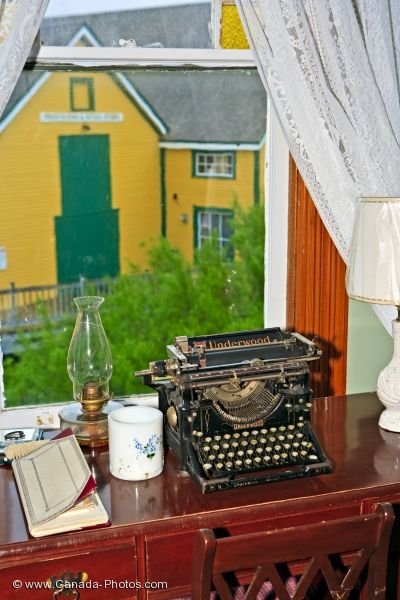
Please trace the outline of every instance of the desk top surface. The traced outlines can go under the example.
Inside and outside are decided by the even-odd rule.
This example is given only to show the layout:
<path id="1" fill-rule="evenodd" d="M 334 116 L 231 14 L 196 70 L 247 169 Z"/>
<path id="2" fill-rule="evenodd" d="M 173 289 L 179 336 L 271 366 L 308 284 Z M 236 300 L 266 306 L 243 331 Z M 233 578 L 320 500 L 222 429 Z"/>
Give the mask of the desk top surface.
<path id="1" fill-rule="evenodd" d="M 167 452 L 166 461 L 163 473 L 154 479 L 140 482 L 129 482 L 110 477 L 107 450 L 98 450 L 87 453 L 87 458 L 98 487 L 99 492 L 112 520 L 112 527 L 133 526 L 136 533 L 160 532 L 165 527 L 179 529 L 189 526 L 194 526 L 207 515 L 209 526 L 218 526 L 222 519 L 235 519 L 251 511 L 254 517 L 281 514 L 303 510 L 310 511 L 331 503 L 358 502 L 362 499 L 389 498 L 400 502 L 400 435 L 381 430 L 378 426 L 378 418 L 382 408 L 374 392 L 354 395 L 314 399 L 312 421 L 321 444 L 333 464 L 333 473 L 323 475 L 264 484 L 203 495 L 193 480 L 178 473 L 178 465 L 174 456 Z M 23 542 L 30 538 L 27 533 L 11 467 L 2 467 L 0 471 L 1 500 L 0 505 L 0 545 Z"/>

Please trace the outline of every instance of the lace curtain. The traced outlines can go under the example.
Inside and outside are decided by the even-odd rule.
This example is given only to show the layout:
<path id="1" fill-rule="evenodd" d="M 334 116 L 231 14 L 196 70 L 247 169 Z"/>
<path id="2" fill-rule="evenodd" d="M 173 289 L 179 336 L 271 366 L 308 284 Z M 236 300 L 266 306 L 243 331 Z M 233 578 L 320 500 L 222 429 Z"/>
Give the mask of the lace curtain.
<path id="1" fill-rule="evenodd" d="M 400 196 L 400 2 L 396 0 L 275 0 L 236 0 L 243 24 L 256 57 L 260 74 L 281 122 L 293 157 L 325 225 L 343 259 L 347 261 L 350 247 L 356 198 L 360 196 Z M 389 333 L 395 311 L 390 307 L 379 306 L 374 308 Z"/>
<path id="2" fill-rule="evenodd" d="M 9 99 L 33 44 L 49 0 L 0 0 L 0 115 L 1 115 Z M 1 321 L 0 323 L 0 405 L 1 407 L 4 390 L 3 383 L 3 368 L 1 346 Z"/>
<path id="3" fill-rule="evenodd" d="M 49 0 L 0 0 L 0 116 L 7 103 L 34 42 L 38 30 Z"/>

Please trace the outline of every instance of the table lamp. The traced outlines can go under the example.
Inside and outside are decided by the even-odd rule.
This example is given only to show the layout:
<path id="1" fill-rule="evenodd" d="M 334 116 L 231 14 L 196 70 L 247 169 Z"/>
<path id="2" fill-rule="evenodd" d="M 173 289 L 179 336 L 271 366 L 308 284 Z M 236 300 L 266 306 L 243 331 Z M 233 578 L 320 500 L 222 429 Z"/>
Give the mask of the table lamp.
<path id="1" fill-rule="evenodd" d="M 394 349 L 391 361 L 379 374 L 377 384 L 377 394 L 385 409 L 380 415 L 379 426 L 387 431 L 400 432 L 400 198 L 378 197 L 365 197 L 358 199 L 356 210 L 350 256 L 346 277 L 346 286 L 349 297 L 374 304 L 387 304 L 396 306 L 398 315 L 392 322 Z"/>

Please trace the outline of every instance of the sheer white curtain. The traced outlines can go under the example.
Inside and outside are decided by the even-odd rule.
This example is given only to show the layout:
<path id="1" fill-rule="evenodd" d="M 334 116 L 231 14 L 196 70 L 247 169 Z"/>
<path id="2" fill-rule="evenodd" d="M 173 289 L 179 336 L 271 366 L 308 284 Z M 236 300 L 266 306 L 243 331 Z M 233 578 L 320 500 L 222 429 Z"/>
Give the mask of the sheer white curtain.
<path id="1" fill-rule="evenodd" d="M 400 196 L 400 0 L 236 0 L 240 15 L 257 60 L 260 74 L 285 132 L 292 155 L 325 225 L 342 257 L 347 261 L 353 226 L 355 201 L 358 196 Z M 391 333 L 391 320 L 395 311 L 387 307 L 374 307 L 386 328 Z"/>
<path id="2" fill-rule="evenodd" d="M 0 116 L 7 103 L 34 42 L 40 24 L 48 4 L 49 0 L 0 0 Z"/>
<path id="3" fill-rule="evenodd" d="M 0 115 L 1 115 L 9 99 L 33 44 L 49 1 L 50 0 L 0 0 Z M 1 346 L 1 321 L 0 323 L 0 407 L 2 403 L 4 390 L 3 381 L 3 370 Z"/>

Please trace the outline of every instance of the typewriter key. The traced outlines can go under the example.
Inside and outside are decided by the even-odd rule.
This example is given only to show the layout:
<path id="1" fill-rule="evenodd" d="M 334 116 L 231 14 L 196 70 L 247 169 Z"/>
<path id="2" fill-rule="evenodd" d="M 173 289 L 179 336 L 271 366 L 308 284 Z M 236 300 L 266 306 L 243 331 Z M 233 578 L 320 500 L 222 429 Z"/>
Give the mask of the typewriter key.
<path id="1" fill-rule="evenodd" d="M 267 443 L 267 439 L 264 437 L 260 437 L 259 442 L 260 445 L 265 445 Z"/>
<path id="2" fill-rule="evenodd" d="M 218 451 L 220 448 L 221 447 L 217 444 L 213 444 L 212 446 L 212 450 L 215 452 L 219 452 Z"/>
<path id="3" fill-rule="evenodd" d="M 254 454 L 254 450 L 250 449 L 249 448 L 246 452 L 246 454 L 250 459 Z"/>
<path id="4" fill-rule="evenodd" d="M 275 434 L 277 432 L 277 428 L 275 427 L 271 427 L 269 430 L 269 431 L 271 434 Z"/>
<path id="5" fill-rule="evenodd" d="M 233 441 L 231 444 L 231 447 L 234 451 L 238 449 L 239 447 L 239 443 L 237 441 Z"/>
<path id="6" fill-rule="evenodd" d="M 236 469 L 241 469 L 243 464 L 242 460 L 237 460 L 236 459 L 235 464 Z"/>
<path id="7" fill-rule="evenodd" d="M 237 432 L 236 431 L 233 435 L 233 439 L 234 437 L 237 441 L 241 436 L 241 434 Z"/>
<path id="8" fill-rule="evenodd" d="M 225 439 L 223 440 L 230 440 L 231 438 L 231 434 L 224 434 L 223 438 Z"/>
<path id="9" fill-rule="evenodd" d="M 292 442 L 294 439 L 294 435 L 292 434 L 287 434 L 286 439 L 289 441 L 287 442 Z"/>
<path id="10" fill-rule="evenodd" d="M 203 465 L 203 469 L 206 471 L 210 471 L 212 468 L 212 464 L 208 463 L 206 463 Z"/>
<path id="11" fill-rule="evenodd" d="M 233 462 L 229 461 L 225 463 L 225 466 L 226 470 L 232 470 L 234 465 L 233 466 Z"/>
<path id="12" fill-rule="evenodd" d="M 283 447 L 285 451 L 287 451 L 291 448 L 290 444 L 286 443 L 282 445 L 284 446 Z"/>
<path id="13" fill-rule="evenodd" d="M 279 431 L 281 432 L 285 432 L 286 430 L 286 426 L 282 425 L 283 426 L 279 426 Z"/>
<path id="14" fill-rule="evenodd" d="M 292 451 L 290 454 L 291 457 L 295 460 L 297 460 L 299 456 L 298 452 L 296 451 Z"/>
<path id="15" fill-rule="evenodd" d="M 318 461 L 318 456 L 315 454 L 310 454 L 309 457 L 310 460 L 314 461 Z"/>
<path id="16" fill-rule="evenodd" d="M 235 453 L 233 452 L 228 452 L 227 455 L 227 459 L 228 457 L 229 461 L 233 461 L 235 456 Z"/>
<path id="17" fill-rule="evenodd" d="M 211 437 L 206 437 L 204 440 L 204 442 L 209 444 L 213 441 Z"/>
<path id="18" fill-rule="evenodd" d="M 248 431 L 244 430 L 242 433 L 242 436 L 246 438 L 250 435 Z"/>
<path id="19" fill-rule="evenodd" d="M 272 449 L 273 450 L 271 446 L 266 446 L 265 448 L 265 452 L 268 453 L 272 453 Z"/>
<path id="20" fill-rule="evenodd" d="M 224 453 L 219 453 L 217 456 L 217 460 L 220 461 L 224 461 L 226 457 Z"/>
<path id="21" fill-rule="evenodd" d="M 240 445 L 242 448 L 246 448 L 248 445 L 248 441 L 245 439 L 240 441 Z"/>
<path id="22" fill-rule="evenodd" d="M 285 441 L 286 437 L 282 435 L 279 435 L 278 437 L 278 441 L 283 442 Z"/>
<path id="23" fill-rule="evenodd" d="M 262 455 L 264 453 L 264 449 L 260 447 L 257 447 L 255 451 L 258 456 Z"/>
<path id="24" fill-rule="evenodd" d="M 245 455 L 244 451 L 243 450 L 239 450 L 237 453 L 237 456 L 239 459 L 244 457 Z"/>
<path id="25" fill-rule="evenodd" d="M 288 457 L 288 454 L 284 452 L 282 454 L 281 452 L 281 457 L 282 461 L 285 461 L 283 462 L 287 461 Z"/>
<path id="26" fill-rule="evenodd" d="M 211 450 L 210 446 L 206 445 L 202 447 L 202 450 L 204 454 L 208 454 Z"/>
<path id="27" fill-rule="evenodd" d="M 222 438 L 220 435 L 215 435 L 214 437 L 214 441 L 216 442 L 220 442 Z"/>
<path id="28" fill-rule="evenodd" d="M 226 453 L 229 450 L 230 446 L 229 444 L 225 442 L 225 443 L 222 444 L 222 448 Z"/>
<path id="29" fill-rule="evenodd" d="M 224 464 L 220 462 L 218 462 L 217 464 L 216 462 L 215 468 L 216 470 L 221 471 L 224 469 Z"/>
<path id="30" fill-rule="evenodd" d="M 254 462 L 253 460 L 255 466 L 258 467 L 262 465 L 262 458 L 258 456 L 254 458 Z"/>
<path id="31" fill-rule="evenodd" d="M 266 436 L 268 434 L 268 430 L 264 428 L 260 430 L 260 434 L 263 436 Z"/>
<path id="32" fill-rule="evenodd" d="M 269 455 L 265 455 L 263 458 L 263 463 L 266 464 L 270 464 L 271 462 L 271 456 Z"/>
<path id="33" fill-rule="evenodd" d="M 269 436 L 268 440 L 270 444 L 271 443 L 272 444 L 276 442 L 276 437 L 274 436 Z"/>
<path id="34" fill-rule="evenodd" d="M 280 461 L 280 455 L 278 454 L 274 454 L 272 457 L 272 459 L 273 463 L 278 464 Z"/>
<path id="35" fill-rule="evenodd" d="M 211 453 L 208 457 L 208 461 L 211 463 L 212 463 L 216 460 L 216 456 L 212 454 Z"/>
<path id="36" fill-rule="evenodd" d="M 282 446 L 278 444 L 277 445 L 273 445 L 275 446 L 273 447 L 275 452 L 280 452 L 282 450 Z"/>
<path id="37" fill-rule="evenodd" d="M 258 445 L 258 440 L 253 438 L 253 439 L 250 440 L 250 444 L 253 448 Z"/>
<path id="38" fill-rule="evenodd" d="M 255 437 L 258 436 L 259 432 L 258 430 L 252 430 L 251 433 L 251 435 Z"/>
<path id="39" fill-rule="evenodd" d="M 292 445 L 293 448 L 297 450 L 298 449 L 300 448 L 300 444 L 298 442 L 294 442 Z"/>
<path id="40" fill-rule="evenodd" d="M 307 451 L 303 450 L 301 450 L 300 453 L 301 458 L 303 459 L 307 458 L 308 454 Z"/>

